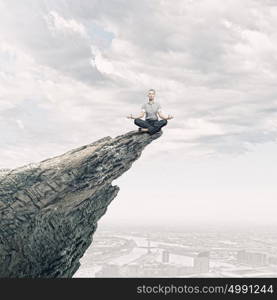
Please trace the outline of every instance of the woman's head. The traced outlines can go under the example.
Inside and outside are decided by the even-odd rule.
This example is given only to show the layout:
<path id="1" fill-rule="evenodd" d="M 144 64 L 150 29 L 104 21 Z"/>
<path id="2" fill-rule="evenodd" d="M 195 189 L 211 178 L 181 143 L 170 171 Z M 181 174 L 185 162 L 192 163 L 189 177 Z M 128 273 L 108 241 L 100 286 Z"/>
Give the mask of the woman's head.
<path id="1" fill-rule="evenodd" d="M 154 89 L 149 89 L 148 92 L 148 96 L 150 100 L 153 100 L 155 96 L 156 93 Z"/>

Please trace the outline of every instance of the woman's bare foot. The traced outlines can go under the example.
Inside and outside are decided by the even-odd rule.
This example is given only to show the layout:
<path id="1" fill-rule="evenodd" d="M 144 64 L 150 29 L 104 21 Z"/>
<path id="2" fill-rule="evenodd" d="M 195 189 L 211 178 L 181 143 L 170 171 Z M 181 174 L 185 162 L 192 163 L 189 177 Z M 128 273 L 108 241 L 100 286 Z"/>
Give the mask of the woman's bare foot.
<path id="1" fill-rule="evenodd" d="M 137 131 L 142 132 L 147 132 L 148 130 L 148 128 L 139 128 L 139 130 Z"/>

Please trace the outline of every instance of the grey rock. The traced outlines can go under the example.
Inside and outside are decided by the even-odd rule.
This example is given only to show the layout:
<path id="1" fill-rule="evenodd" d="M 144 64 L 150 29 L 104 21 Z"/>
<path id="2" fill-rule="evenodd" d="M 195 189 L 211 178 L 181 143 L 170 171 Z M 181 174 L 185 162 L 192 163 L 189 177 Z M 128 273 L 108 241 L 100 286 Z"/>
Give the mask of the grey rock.
<path id="1" fill-rule="evenodd" d="M 2 169 L 0 175 L 0 278 L 41 278 L 72 277 L 80 265 L 80 259 L 92 242 L 94 233 L 97 227 L 97 222 L 105 213 L 109 205 L 119 192 L 119 187 L 111 184 L 113 180 L 119 177 L 130 168 L 134 161 L 139 158 L 145 146 L 162 135 L 162 131 L 158 132 L 153 135 L 136 131 L 131 131 L 125 134 L 112 138 L 108 136 L 89 144 L 69 151 L 61 155 L 46 159 L 38 163 L 31 163 L 15 169 Z"/>

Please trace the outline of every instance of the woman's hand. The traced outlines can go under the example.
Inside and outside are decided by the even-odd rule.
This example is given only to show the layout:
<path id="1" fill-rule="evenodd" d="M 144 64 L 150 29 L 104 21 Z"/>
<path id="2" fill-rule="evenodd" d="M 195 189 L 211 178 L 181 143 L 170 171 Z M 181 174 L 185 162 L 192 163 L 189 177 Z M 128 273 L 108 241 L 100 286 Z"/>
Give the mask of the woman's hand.
<path id="1" fill-rule="evenodd" d="M 174 117 L 172 115 L 168 115 L 167 120 L 172 119 Z"/>
<path id="2" fill-rule="evenodd" d="M 133 114 L 131 114 L 127 116 L 127 118 L 132 119 L 133 119 L 135 118 L 131 115 Z"/>

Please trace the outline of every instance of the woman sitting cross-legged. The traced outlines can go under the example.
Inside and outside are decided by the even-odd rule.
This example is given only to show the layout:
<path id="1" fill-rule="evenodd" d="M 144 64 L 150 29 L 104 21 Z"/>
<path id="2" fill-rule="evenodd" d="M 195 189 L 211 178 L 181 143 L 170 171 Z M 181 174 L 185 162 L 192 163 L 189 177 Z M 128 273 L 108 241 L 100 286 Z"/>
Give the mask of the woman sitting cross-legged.
<path id="1" fill-rule="evenodd" d="M 155 90 L 151 89 L 148 92 L 149 101 L 146 103 L 142 105 L 141 110 L 142 108 L 141 115 L 137 117 L 133 117 L 131 113 L 130 115 L 126 117 L 129 118 L 134 119 L 134 123 L 141 128 L 138 130 L 142 132 L 147 132 L 151 135 L 159 131 L 162 127 L 166 125 L 168 120 L 173 118 L 173 116 L 168 115 L 168 117 L 165 117 L 161 112 L 161 106 L 158 102 L 154 102 L 155 92 Z M 146 115 L 145 120 L 140 119 L 143 118 L 146 113 Z M 161 119 L 162 120 L 158 120 L 158 115 Z"/>

